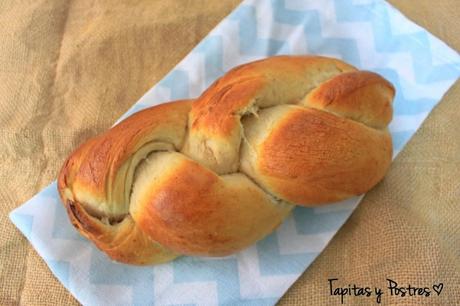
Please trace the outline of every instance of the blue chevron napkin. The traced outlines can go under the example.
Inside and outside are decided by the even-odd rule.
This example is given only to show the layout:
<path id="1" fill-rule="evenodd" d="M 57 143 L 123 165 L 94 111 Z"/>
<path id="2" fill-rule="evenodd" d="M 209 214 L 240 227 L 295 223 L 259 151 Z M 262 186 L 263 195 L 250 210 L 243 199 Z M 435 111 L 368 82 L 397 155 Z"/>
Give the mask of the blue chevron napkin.
<path id="1" fill-rule="evenodd" d="M 390 127 L 394 142 L 394 157 L 400 151 L 460 74 L 460 56 L 438 39 L 406 18 L 384 1 L 324 1 L 288 0 L 284 1 L 246 0 L 227 17 L 187 56 L 159 83 L 146 93 L 123 117 L 163 101 L 198 96 L 211 82 L 235 65 L 276 54 L 319 54 L 341 58 L 360 68 L 377 72 L 389 79 L 398 88 L 394 104 L 395 115 Z M 43 258 L 53 273 L 80 302 L 86 305 L 112 305 L 114 300 L 121 305 L 192 305 L 273 305 L 321 252 L 353 211 L 362 197 L 353 198 L 341 204 L 315 208 L 297 208 L 289 219 L 274 233 L 252 247 L 233 256 L 216 259 L 184 257 L 170 263 L 153 267 L 134 267 L 112 262 L 91 243 L 79 235 L 70 224 L 56 192 L 56 184 L 53 183 L 29 201 L 12 212 L 10 217 Z"/>

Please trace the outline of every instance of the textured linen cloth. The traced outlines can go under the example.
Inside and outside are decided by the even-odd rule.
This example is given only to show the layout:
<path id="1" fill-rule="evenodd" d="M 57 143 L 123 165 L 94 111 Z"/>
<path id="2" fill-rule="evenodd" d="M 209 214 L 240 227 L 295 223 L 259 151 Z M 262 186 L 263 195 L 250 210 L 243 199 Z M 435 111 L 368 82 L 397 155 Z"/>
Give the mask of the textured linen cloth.
<path id="1" fill-rule="evenodd" d="M 135 101 L 193 48 L 209 30 L 236 5 L 238 1 L 174 1 L 140 2 L 126 7 L 123 3 L 42 1 L 18 3 L 12 1 L 0 3 L 0 28 L 2 40 L 0 47 L 1 185 L 0 304 L 68 304 L 76 302 L 55 279 L 29 244 L 7 219 L 7 213 L 28 199 L 54 179 L 63 160 L 72 149 L 89 137 L 106 129 Z M 458 204 L 460 196 L 460 145 L 458 138 L 460 131 L 458 105 L 460 92 L 458 83 L 433 112 L 413 139 L 398 157 L 384 181 L 369 194 L 324 252 L 280 302 L 290 304 L 324 304 L 337 303 L 337 298 L 329 296 L 327 278 L 340 278 L 346 283 L 366 284 L 385 287 L 385 278 L 397 279 L 400 283 L 420 284 L 444 282 L 444 291 L 436 301 L 443 305 L 460 301 L 459 256 L 460 237 Z M 417 1 L 417 8 L 401 1 L 393 3 L 418 22 L 458 50 L 458 4 L 454 1 L 444 1 L 434 6 L 427 1 Z M 385 302 L 408 304 L 433 303 L 434 300 L 393 298 Z M 368 304 L 367 299 L 347 297 L 347 302 Z"/>

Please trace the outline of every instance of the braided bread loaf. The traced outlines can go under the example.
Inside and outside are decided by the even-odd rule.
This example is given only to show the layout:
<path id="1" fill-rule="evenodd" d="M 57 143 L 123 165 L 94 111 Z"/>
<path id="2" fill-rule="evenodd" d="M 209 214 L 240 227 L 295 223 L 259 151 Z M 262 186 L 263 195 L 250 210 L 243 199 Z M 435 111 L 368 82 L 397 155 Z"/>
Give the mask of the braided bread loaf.
<path id="1" fill-rule="evenodd" d="M 148 264 L 166 262 L 180 255 L 223 256 L 239 251 L 272 232 L 286 217 L 295 205 L 311 206 L 340 200 L 366 192 L 382 179 L 390 164 L 392 153 L 392 143 L 387 127 L 392 117 L 393 85 L 377 74 L 358 70 L 342 61 L 324 57 L 278 56 L 236 67 L 218 80 L 194 101 L 178 101 L 156 106 L 134 114 L 105 133 L 88 141 L 71 154 L 63 166 L 58 179 L 59 192 L 73 225 L 113 259 L 130 264 Z"/>

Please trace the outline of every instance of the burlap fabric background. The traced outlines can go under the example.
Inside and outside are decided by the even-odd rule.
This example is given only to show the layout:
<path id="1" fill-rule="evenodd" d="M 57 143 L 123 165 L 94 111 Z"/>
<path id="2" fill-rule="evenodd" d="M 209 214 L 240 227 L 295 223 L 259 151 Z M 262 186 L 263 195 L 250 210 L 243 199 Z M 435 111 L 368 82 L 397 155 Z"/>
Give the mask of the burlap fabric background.
<path id="1" fill-rule="evenodd" d="M 53 180 L 66 155 L 81 142 L 107 128 L 195 46 L 208 32 L 238 4 L 239 0 L 203 1 L 192 0 L 136 1 L 128 5 L 121 1 L 87 1 L 35 0 L 31 1 L 1 0 L 0 5 L 0 150 L 0 305 L 70 305 L 78 303 L 57 281 L 27 241 L 9 221 L 7 214 L 39 191 Z M 385 180 L 369 193 L 349 220 L 322 254 L 280 301 L 280 305 L 330 305 L 339 303 L 339 298 L 329 296 L 328 278 L 340 278 L 342 286 L 351 283 L 385 287 L 387 277 L 400 283 L 427 286 L 440 282 L 444 282 L 444 289 L 439 297 L 421 298 L 391 298 L 385 295 L 383 303 L 460 305 L 460 108 L 460 85 L 458 81 L 393 164 Z M 421 1 L 391 0 L 393 4 L 415 21 L 428 29 L 456 49 L 460 51 L 460 4 L 459 0 Z M 347 304 L 371 304 L 372 299 L 346 297 Z"/>

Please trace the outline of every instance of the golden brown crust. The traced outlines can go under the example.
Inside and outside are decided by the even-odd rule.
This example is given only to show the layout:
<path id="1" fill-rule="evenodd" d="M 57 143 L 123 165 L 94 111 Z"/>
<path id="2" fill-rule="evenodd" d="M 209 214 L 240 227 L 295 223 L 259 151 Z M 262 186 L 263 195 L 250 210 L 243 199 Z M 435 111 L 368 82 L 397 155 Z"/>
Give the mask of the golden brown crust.
<path id="1" fill-rule="evenodd" d="M 309 93 L 301 104 L 306 106 L 329 111 L 354 120 L 359 121 L 369 126 L 381 129 L 386 127 L 392 119 L 392 102 L 395 92 L 393 85 L 376 73 L 365 71 L 354 71 L 341 74 L 323 83 Z"/>
<path id="2" fill-rule="evenodd" d="M 384 175 L 390 163 L 392 154 L 391 140 L 388 133 L 373 130 L 359 123 L 318 110 L 297 108 L 292 111 L 275 126 L 269 136 L 261 145 L 258 153 L 259 157 L 257 167 L 261 177 L 257 177 L 258 181 L 264 182 L 264 186 L 274 194 L 293 203 L 306 205 L 328 203 L 364 193 L 376 184 Z"/>
<path id="3" fill-rule="evenodd" d="M 83 235 L 94 242 L 96 246 L 107 254 L 114 260 L 125 263 L 132 264 L 141 265 L 166 262 L 174 259 L 179 255 L 165 249 L 160 245 L 152 240 L 135 224 L 130 216 L 126 216 L 122 221 L 116 224 L 107 224 L 96 218 L 89 215 L 80 203 L 67 200 L 65 206 L 70 219 L 75 228 Z"/>
<path id="4" fill-rule="evenodd" d="M 88 141 L 71 155 L 71 159 L 66 162 L 62 171 L 67 180 L 72 179 L 71 185 L 77 184 L 85 187 L 92 194 L 104 198 L 119 169 L 131 156 L 134 151 L 147 142 L 154 141 L 170 143 L 175 146 L 180 147 L 183 140 L 186 126 L 186 117 L 191 104 L 189 101 L 164 104 L 138 112 L 118 124 L 103 134 Z M 73 175 L 69 177 L 68 171 L 71 166 Z M 175 126 L 176 130 L 169 130 L 170 126 Z"/>
<path id="5" fill-rule="evenodd" d="M 244 175 L 236 174 L 225 176 L 219 176 L 195 162 L 178 153 L 171 153 L 161 152 L 156 155 L 145 168 L 140 171 L 138 183 L 133 192 L 133 203 L 131 207 L 131 214 L 136 222 L 150 237 L 178 253 L 193 255 L 222 256 L 231 254 L 248 246 L 271 232 L 289 213 L 293 206 L 279 203 L 265 193 Z M 174 165 L 165 170 L 157 168 L 155 163 Z M 159 177 L 159 180 L 149 180 L 150 177 Z"/>
<path id="6" fill-rule="evenodd" d="M 190 101 L 172 102 L 141 111 L 128 118 L 101 135 L 89 140 L 72 153 L 63 165 L 58 180 L 58 188 L 62 199 L 72 223 L 81 233 L 92 241 L 112 258 L 122 262 L 137 264 L 159 263 L 170 260 L 178 256 L 170 251 L 166 250 L 143 233 L 132 220 L 128 213 L 128 206 L 119 203 L 130 190 L 116 190 L 121 196 L 116 196 L 110 185 L 117 185 L 117 176 L 124 177 L 117 172 L 130 160 L 134 153 L 147 143 L 156 141 L 162 144 L 167 141 L 171 147 L 180 147 L 185 135 L 186 120 L 190 105 Z M 120 207 L 113 211 L 109 209 Z M 137 248 L 131 245 L 136 244 Z"/>
<path id="7" fill-rule="evenodd" d="M 220 174 L 231 173 L 237 171 L 239 164 L 239 148 L 242 135 L 240 124 L 241 117 L 262 108 L 271 107 L 277 105 L 297 103 L 311 90 L 318 84 L 346 71 L 354 71 L 355 68 L 339 60 L 316 56 L 276 56 L 239 66 L 231 70 L 202 94 L 193 105 L 190 113 L 188 141 L 183 149 L 184 153 Z"/>
<path id="8" fill-rule="evenodd" d="M 207 89 L 198 100 L 173 102 L 153 107 L 133 115 L 103 134 L 88 141 L 70 155 L 64 164 L 58 179 L 58 188 L 72 224 L 112 258 L 125 263 L 142 264 L 166 262 L 180 255 L 222 256 L 237 252 L 269 234 L 290 212 L 294 203 L 306 206 L 331 202 L 366 192 L 381 180 L 390 165 L 392 152 L 391 137 L 386 128 L 392 117 L 393 86 L 376 73 L 361 71 L 339 60 L 322 57 L 296 56 L 278 56 L 243 65 L 233 69 Z"/>
<path id="9" fill-rule="evenodd" d="M 304 80 L 309 78 L 308 72 L 319 72 L 313 77 L 321 79 L 322 70 L 327 71 L 326 77 L 350 70 L 355 69 L 342 61 L 316 56 L 276 56 L 270 58 L 257 61 L 234 68 L 208 88 L 194 104 L 191 113 L 191 128 L 196 129 L 205 128 L 217 134 L 229 135 L 237 124 L 231 115 L 240 114 L 264 87 L 275 82 L 284 82 L 294 79 Z M 303 96 L 293 92 L 283 94 L 288 97 L 285 102 L 273 101 L 268 102 L 264 106 L 297 102 Z M 298 84 L 294 90 L 304 94 L 309 88 Z"/>

